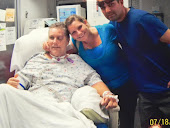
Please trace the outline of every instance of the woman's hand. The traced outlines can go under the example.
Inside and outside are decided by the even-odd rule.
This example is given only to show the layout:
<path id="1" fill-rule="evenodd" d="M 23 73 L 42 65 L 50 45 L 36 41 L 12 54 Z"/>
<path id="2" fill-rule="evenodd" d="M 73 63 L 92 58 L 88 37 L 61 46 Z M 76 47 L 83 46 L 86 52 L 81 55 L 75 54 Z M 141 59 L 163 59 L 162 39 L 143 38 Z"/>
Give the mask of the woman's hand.
<path id="1" fill-rule="evenodd" d="M 17 88 L 19 84 L 19 80 L 17 79 L 18 75 L 17 73 L 15 76 L 8 79 L 7 84 L 14 87 L 15 88 Z"/>
<path id="2" fill-rule="evenodd" d="M 101 103 L 102 106 L 105 106 L 106 109 L 110 109 L 115 108 L 118 106 L 118 101 L 117 96 L 112 94 L 107 94 L 109 95 L 106 95 L 102 98 Z"/>
<path id="3" fill-rule="evenodd" d="M 44 42 L 43 44 L 43 48 L 45 51 L 49 51 L 49 47 L 48 42 Z"/>

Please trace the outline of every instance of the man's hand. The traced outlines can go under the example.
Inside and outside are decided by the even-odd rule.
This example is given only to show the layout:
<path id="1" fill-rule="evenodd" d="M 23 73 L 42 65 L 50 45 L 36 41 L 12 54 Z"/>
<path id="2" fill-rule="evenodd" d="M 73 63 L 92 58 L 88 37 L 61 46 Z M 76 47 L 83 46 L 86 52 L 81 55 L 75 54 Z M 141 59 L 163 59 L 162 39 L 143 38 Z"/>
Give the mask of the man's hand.
<path id="1" fill-rule="evenodd" d="M 19 80 L 17 79 L 18 75 L 17 73 L 15 76 L 8 79 L 7 84 L 10 84 L 8 85 L 15 87 L 13 88 L 17 88 L 19 84 Z"/>
<path id="2" fill-rule="evenodd" d="M 169 80 L 167 87 L 168 88 L 170 88 L 170 82 Z"/>

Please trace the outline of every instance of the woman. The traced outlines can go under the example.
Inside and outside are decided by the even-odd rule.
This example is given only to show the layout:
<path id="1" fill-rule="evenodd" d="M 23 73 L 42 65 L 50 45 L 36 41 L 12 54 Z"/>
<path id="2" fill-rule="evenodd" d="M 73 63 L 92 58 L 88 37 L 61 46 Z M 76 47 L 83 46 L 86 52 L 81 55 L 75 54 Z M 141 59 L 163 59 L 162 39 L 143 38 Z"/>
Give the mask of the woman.
<path id="1" fill-rule="evenodd" d="M 120 102 L 119 103 L 121 109 L 120 112 L 120 127 L 133 128 L 134 122 L 134 116 L 137 99 L 137 93 L 132 81 L 129 80 L 129 76 L 126 59 L 122 50 L 118 45 L 118 43 L 116 40 L 117 37 L 116 32 L 113 26 L 109 24 L 100 25 L 92 27 L 90 27 L 86 19 L 83 18 L 77 15 L 72 15 L 66 19 L 65 23 L 68 29 L 68 30 L 72 37 L 72 48 L 71 52 L 78 53 L 82 59 L 97 71 L 101 77 L 103 81 L 109 88 L 114 94 L 118 94 Z M 81 43 L 77 44 L 78 40 Z M 124 124 L 125 126 L 122 125 Z"/>
<path id="2" fill-rule="evenodd" d="M 18 72 L 18 78 L 10 78 L 7 83 L 12 86 L 2 85 L 0 87 L 0 95 L 1 99 L 0 104 L 0 121 L 1 119 L 0 127 L 4 128 L 8 128 L 11 126 L 19 128 L 54 128 L 58 127 L 60 128 L 64 127 L 69 128 L 92 128 L 96 127 L 93 123 L 80 113 L 74 109 L 70 103 L 71 98 L 73 93 L 79 88 L 87 85 L 91 86 L 96 89 L 100 96 L 104 95 L 103 99 L 101 104 L 109 108 L 117 107 L 117 103 L 113 97 L 112 93 L 106 94 L 109 90 L 105 84 L 101 80 L 99 75 L 78 56 L 74 54 L 70 55 L 66 54 L 66 47 L 69 41 L 69 36 L 68 32 L 63 23 L 56 23 L 50 27 L 49 32 L 49 37 L 48 41 L 49 49 L 46 50 L 49 52 L 41 53 L 36 55 L 28 61 L 26 65 L 22 70 Z"/>

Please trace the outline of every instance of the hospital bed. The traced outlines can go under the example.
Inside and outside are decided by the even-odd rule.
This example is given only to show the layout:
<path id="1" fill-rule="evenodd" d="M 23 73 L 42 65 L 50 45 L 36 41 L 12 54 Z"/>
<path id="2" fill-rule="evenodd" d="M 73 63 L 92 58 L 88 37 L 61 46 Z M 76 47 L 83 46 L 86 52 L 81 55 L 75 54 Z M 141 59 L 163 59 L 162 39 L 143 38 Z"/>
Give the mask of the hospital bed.
<path id="1" fill-rule="evenodd" d="M 27 60 L 33 55 L 39 52 L 45 51 L 42 49 L 43 42 L 47 41 L 48 37 L 48 28 L 39 28 L 41 29 L 36 29 L 32 31 L 28 34 L 21 37 L 15 41 L 14 49 L 13 50 L 13 54 L 11 59 L 11 63 L 10 72 L 15 71 L 15 73 L 22 69 L 24 66 Z M 109 120 L 104 119 L 97 113 L 91 109 L 88 109 L 87 107 L 86 111 L 83 111 L 87 118 L 92 118 L 93 121 L 98 124 L 97 127 L 100 128 L 107 128 L 105 124 L 104 126 L 103 123 L 107 123 L 108 127 L 111 128 L 118 128 L 119 123 L 118 118 L 118 113 L 120 109 L 121 108 L 117 107 L 108 111 L 107 112 L 109 116 Z M 91 116 L 91 112 L 92 114 L 94 116 Z"/>

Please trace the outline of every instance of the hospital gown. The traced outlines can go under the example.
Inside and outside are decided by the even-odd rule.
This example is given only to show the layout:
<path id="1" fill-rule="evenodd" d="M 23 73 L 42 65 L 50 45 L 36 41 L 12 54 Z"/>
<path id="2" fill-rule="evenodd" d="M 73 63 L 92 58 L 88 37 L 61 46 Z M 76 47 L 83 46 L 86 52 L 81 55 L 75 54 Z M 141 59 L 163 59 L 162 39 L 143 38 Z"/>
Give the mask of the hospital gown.
<path id="1" fill-rule="evenodd" d="M 19 79 L 22 86 L 18 86 L 18 88 L 23 89 L 22 85 L 29 91 L 16 89 L 8 85 L 0 85 L 0 92 L 0 127 L 3 128 L 64 128 L 94 128 L 96 127 L 92 121 L 88 119 L 82 114 L 74 109 L 70 103 L 71 97 L 75 90 L 86 85 L 90 86 L 98 82 L 101 82 L 100 76 L 77 55 L 73 54 L 67 56 L 69 57 L 62 57 L 58 58 L 48 59 L 44 56 L 44 53 L 40 53 L 29 60 L 24 68 L 18 73 L 19 75 L 18 79 Z"/>

